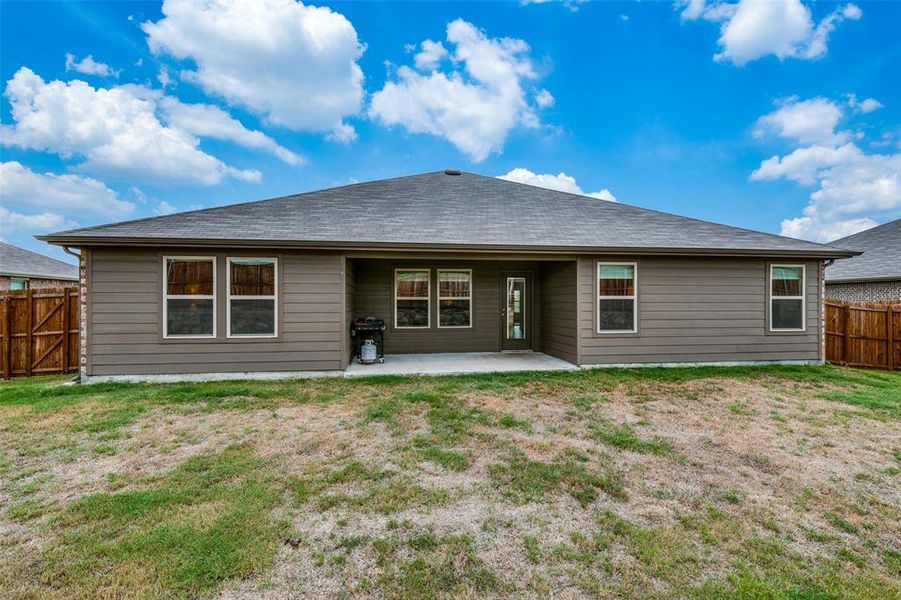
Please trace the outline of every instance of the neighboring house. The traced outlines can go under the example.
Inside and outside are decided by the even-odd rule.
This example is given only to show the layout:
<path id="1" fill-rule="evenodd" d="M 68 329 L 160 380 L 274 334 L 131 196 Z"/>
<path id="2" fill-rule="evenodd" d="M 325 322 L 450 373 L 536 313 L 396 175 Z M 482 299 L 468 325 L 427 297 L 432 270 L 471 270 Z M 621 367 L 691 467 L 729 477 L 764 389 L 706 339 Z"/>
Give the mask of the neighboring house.
<path id="1" fill-rule="evenodd" d="M 79 270 L 77 266 L 61 261 L 0 241 L 0 290 L 22 290 L 32 288 L 42 288 L 72 286 L 77 284 Z"/>
<path id="2" fill-rule="evenodd" d="M 826 269 L 826 297 L 835 300 L 860 302 L 873 301 L 901 301 L 901 218 L 890 222 L 832 242 L 835 246 L 863 251 L 862 255 L 846 260 L 838 261 Z"/>
<path id="3" fill-rule="evenodd" d="M 538 351 L 581 365 L 765 361 L 814 362 L 822 361 L 822 280 L 825 260 L 857 255 L 852 251 L 457 171 L 450 170 L 351 185 L 273 199 L 56 233 L 38 239 L 81 249 L 87 279 L 85 376 L 258 372 L 332 371 L 345 369 L 351 356 L 350 324 L 355 317 L 370 315 L 386 319 L 386 353 Z"/>

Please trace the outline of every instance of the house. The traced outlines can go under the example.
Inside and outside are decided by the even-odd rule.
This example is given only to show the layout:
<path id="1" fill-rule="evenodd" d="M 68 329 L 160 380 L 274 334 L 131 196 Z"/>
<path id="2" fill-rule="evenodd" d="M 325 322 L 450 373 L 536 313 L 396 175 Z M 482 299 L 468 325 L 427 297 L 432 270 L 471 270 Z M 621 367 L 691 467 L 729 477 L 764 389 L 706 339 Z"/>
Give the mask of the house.
<path id="1" fill-rule="evenodd" d="M 74 286 L 78 281 L 78 267 L 74 265 L 61 261 L 0 241 L 0 290 L 22 290 L 30 288 L 40 288 Z"/>
<path id="2" fill-rule="evenodd" d="M 835 300 L 860 302 L 875 301 L 901 301 L 901 218 L 856 234 L 833 241 L 831 244 L 843 248 L 849 248 L 863 251 L 863 254 L 848 260 L 838 261 L 826 269 L 826 298 Z"/>
<path id="3" fill-rule="evenodd" d="M 88 380 L 133 375 L 267 373 L 272 376 L 303 371 L 342 371 L 351 361 L 350 322 L 366 314 L 386 319 L 384 350 L 391 354 L 534 351 L 582 366 L 619 364 L 788 362 L 807 363 L 823 361 L 822 286 L 825 261 L 856 252 L 449 169 L 443 171 L 369 182 L 266 200 L 38 236 L 48 242 L 80 249 L 86 285 L 84 375 Z"/>

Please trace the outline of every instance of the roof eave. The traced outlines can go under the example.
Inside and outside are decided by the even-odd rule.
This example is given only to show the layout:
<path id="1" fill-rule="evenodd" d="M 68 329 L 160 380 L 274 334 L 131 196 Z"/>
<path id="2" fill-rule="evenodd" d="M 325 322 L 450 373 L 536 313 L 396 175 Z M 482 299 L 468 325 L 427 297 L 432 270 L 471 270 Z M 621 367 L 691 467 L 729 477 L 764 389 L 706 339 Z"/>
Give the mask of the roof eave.
<path id="1" fill-rule="evenodd" d="M 520 252 L 558 254 L 562 253 L 615 254 L 746 256 L 831 258 L 847 258 L 859 255 L 863 252 L 833 248 L 801 250 L 782 249 L 735 248 L 624 247 L 580 246 L 552 246 L 461 244 L 374 242 L 268 240 L 201 238 L 116 237 L 75 236 L 50 234 L 35 237 L 39 240 L 55 245 L 88 246 L 152 246 L 211 247 L 297 248 L 340 251 L 347 250 L 395 250 L 400 251 L 407 250 L 444 252 L 450 250 L 462 252 Z"/>

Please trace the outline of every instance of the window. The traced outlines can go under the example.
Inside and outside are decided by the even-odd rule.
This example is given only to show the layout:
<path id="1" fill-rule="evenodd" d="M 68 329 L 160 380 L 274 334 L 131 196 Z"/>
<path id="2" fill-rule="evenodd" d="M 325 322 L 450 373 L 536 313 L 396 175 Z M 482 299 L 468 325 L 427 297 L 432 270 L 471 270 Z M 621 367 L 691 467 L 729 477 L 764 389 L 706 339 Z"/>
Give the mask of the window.
<path id="1" fill-rule="evenodd" d="M 430 269 L 396 269 L 395 274 L 395 328 L 430 328 L 430 313 L 429 309 L 430 293 Z"/>
<path id="2" fill-rule="evenodd" d="M 27 279 L 21 278 L 10 278 L 10 290 L 23 290 L 27 289 Z"/>
<path id="3" fill-rule="evenodd" d="M 216 281 L 215 257 L 163 257 L 165 274 L 163 311 L 164 337 L 171 338 L 215 337 L 215 293 Z"/>
<path id="4" fill-rule="evenodd" d="M 801 265 L 770 265 L 770 331 L 805 331 L 804 319 L 805 305 L 805 267 Z"/>
<path id="5" fill-rule="evenodd" d="M 464 327 L 472 327 L 472 270 L 443 270 L 439 269 L 437 273 L 438 279 L 438 327 L 443 328 Z"/>
<path id="6" fill-rule="evenodd" d="M 624 332 L 637 332 L 637 263 L 598 263 L 598 277 L 597 282 L 598 302 L 597 329 L 598 333 Z"/>
<path id="7" fill-rule="evenodd" d="M 228 258 L 228 300 L 227 311 L 228 337 L 277 337 L 277 258 Z"/>

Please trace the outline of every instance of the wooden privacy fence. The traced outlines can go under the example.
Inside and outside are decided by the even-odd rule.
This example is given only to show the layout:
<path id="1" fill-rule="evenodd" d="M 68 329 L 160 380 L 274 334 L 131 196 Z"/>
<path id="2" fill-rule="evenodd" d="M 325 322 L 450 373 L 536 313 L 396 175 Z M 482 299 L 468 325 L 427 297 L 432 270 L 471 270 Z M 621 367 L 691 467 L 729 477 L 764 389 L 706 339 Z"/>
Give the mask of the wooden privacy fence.
<path id="1" fill-rule="evenodd" d="M 13 377 L 78 372 L 79 354 L 78 287 L 67 287 L 1 292 L 0 297 L 0 368 L 5 379 Z"/>
<path id="2" fill-rule="evenodd" d="M 826 358 L 828 362 L 856 367 L 866 367 L 893 370 L 901 370 L 901 304 L 867 303 L 855 303 L 832 301 L 827 300 L 825 304 Z"/>

